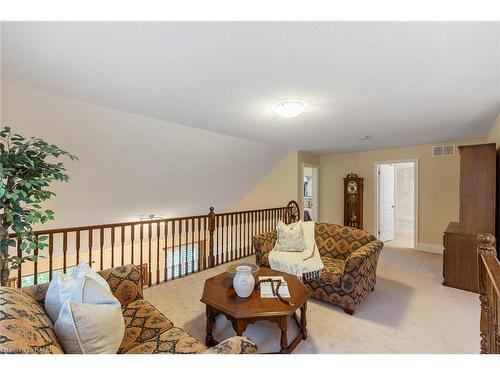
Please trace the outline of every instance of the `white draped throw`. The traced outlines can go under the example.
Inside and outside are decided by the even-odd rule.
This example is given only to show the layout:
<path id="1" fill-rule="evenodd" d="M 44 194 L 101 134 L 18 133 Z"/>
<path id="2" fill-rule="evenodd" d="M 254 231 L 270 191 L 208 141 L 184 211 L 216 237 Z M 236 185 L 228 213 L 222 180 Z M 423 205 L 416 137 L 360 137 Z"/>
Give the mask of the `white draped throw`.
<path id="1" fill-rule="evenodd" d="M 319 274 L 324 267 L 315 240 L 315 222 L 301 222 L 302 229 L 306 246 L 304 251 L 300 252 L 288 251 L 279 251 L 275 246 L 269 254 L 269 263 L 271 268 L 278 271 L 289 273 L 306 280 L 318 277 Z"/>

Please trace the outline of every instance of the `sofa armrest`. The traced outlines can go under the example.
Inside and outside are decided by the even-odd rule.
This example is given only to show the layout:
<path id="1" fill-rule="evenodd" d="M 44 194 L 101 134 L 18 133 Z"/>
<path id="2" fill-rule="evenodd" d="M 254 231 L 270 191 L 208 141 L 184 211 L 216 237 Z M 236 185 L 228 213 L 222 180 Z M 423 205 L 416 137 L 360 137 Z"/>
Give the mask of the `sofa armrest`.
<path id="1" fill-rule="evenodd" d="M 365 266 L 367 266 L 371 263 L 376 270 L 376 266 L 378 259 L 379 254 L 383 247 L 383 243 L 378 240 L 374 240 L 357 249 L 350 254 L 347 258 L 345 262 L 344 269 L 344 276 L 349 275 L 355 279 L 363 275 Z"/>
<path id="2" fill-rule="evenodd" d="M 142 276 L 139 268 L 131 264 L 100 271 L 99 273 L 108 283 L 113 294 L 120 302 L 122 306 L 126 306 L 131 303 L 139 299 L 143 299 L 143 293 Z"/>
<path id="3" fill-rule="evenodd" d="M 256 260 L 257 265 L 266 267 L 270 267 L 268 257 L 269 253 L 275 246 L 277 239 L 277 231 L 267 232 L 258 234 L 253 236 L 252 241 L 255 252 Z"/>
<path id="4" fill-rule="evenodd" d="M 206 350 L 203 354 L 254 354 L 258 353 L 258 348 L 256 344 L 248 338 L 241 336 L 234 336 L 223 341 L 217 345 L 213 347 Z"/>

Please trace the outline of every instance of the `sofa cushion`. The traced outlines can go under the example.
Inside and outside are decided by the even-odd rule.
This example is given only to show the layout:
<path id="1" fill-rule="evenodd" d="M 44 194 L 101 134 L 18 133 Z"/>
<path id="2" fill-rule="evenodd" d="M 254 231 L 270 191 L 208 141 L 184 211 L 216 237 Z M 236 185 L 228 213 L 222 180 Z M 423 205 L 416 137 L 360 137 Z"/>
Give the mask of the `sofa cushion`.
<path id="1" fill-rule="evenodd" d="M 18 290 L 5 287 L 0 287 L 0 353 L 38 353 L 49 354 L 64 353 L 58 341 L 54 332 L 53 325 L 43 309 L 34 299 Z"/>
<path id="2" fill-rule="evenodd" d="M 345 263 L 343 260 L 330 258 L 331 257 L 322 258 L 325 267 L 323 271 L 320 275 L 320 278 L 326 283 L 328 283 L 338 288 L 341 286 L 342 278 L 344 271 L 344 267 Z"/>
<path id="3" fill-rule="evenodd" d="M 113 294 L 120 302 L 122 306 L 126 306 L 130 303 L 138 299 L 142 299 L 143 298 L 141 273 L 137 267 L 130 265 L 126 266 L 122 266 L 101 271 L 99 273 L 107 282 Z"/>
<path id="4" fill-rule="evenodd" d="M 21 291 L 32 298 L 43 307 L 44 305 L 46 295 L 49 285 L 48 281 L 47 283 L 39 284 L 26 287 L 22 288 Z"/>
<path id="5" fill-rule="evenodd" d="M 214 347 L 210 348 L 203 352 L 203 354 L 254 354 L 258 353 L 258 349 L 256 344 L 249 339 L 245 337 L 241 336 L 235 336 L 225 340 Z"/>
<path id="6" fill-rule="evenodd" d="M 183 330 L 181 328 L 173 327 L 150 340 L 141 344 L 126 352 L 126 354 L 159 354 L 163 353 L 180 354 L 192 354 L 201 353 L 207 350 L 206 346 Z"/>
<path id="7" fill-rule="evenodd" d="M 125 332 L 124 337 L 119 349 L 118 353 L 125 353 L 147 341 L 148 341 L 173 327 L 173 323 L 147 301 L 141 299 L 133 302 L 122 308 L 125 324 Z"/>

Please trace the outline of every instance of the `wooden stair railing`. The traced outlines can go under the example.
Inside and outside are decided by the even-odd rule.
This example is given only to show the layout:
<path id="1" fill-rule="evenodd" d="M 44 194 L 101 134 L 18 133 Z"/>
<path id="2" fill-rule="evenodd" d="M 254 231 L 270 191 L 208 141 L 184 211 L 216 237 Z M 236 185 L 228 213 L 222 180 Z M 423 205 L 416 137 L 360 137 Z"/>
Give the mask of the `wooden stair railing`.
<path id="1" fill-rule="evenodd" d="M 479 245 L 478 246 L 478 260 L 480 304 L 481 308 L 480 323 L 480 354 L 500 354 L 500 336 L 499 332 L 500 320 L 500 263 L 496 256 L 496 252 L 494 244 L 495 240 L 494 236 L 488 233 L 478 234 Z"/>
<path id="2" fill-rule="evenodd" d="M 36 248 L 33 253 L 40 256 L 38 261 L 25 263 L 15 271 L 11 271 L 12 283 L 18 287 L 50 281 L 55 270 L 66 272 L 81 261 L 87 262 L 91 267 L 101 270 L 127 264 L 134 264 L 140 267 L 145 287 L 154 285 L 197 272 L 248 256 L 254 253 L 252 242 L 253 235 L 274 229 L 278 220 L 289 222 L 299 220 L 300 211 L 296 202 L 292 201 L 287 206 L 235 212 L 216 213 L 212 206 L 207 214 L 187 217 L 163 218 L 150 220 L 55 229 L 43 229 L 36 232 L 36 239 L 46 235 L 48 247 L 42 251 Z M 12 252 L 20 255 L 21 249 L 15 235 L 10 235 L 17 243 Z"/>

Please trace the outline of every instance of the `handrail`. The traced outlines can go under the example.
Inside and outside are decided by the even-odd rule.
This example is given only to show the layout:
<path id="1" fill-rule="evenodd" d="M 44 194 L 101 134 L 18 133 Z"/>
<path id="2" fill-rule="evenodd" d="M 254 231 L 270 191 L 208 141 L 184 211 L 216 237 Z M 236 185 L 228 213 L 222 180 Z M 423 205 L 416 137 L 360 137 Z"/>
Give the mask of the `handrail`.
<path id="1" fill-rule="evenodd" d="M 11 281 L 13 286 L 20 287 L 30 283 L 34 284 L 51 280 L 54 270 L 61 269 L 65 272 L 82 260 L 101 270 L 126 264 L 135 264 L 142 268 L 144 286 L 151 286 L 251 255 L 254 251 L 251 242 L 253 235 L 274 228 L 278 220 L 288 221 L 291 215 L 290 202 L 287 206 L 240 211 L 216 213 L 212 206 L 207 214 L 117 223 L 103 224 L 36 230 L 36 240 L 41 236 L 48 236 L 47 251 L 36 248 L 33 255 L 40 255 L 38 261 L 25 263 L 17 269 L 17 275 Z M 13 233 L 8 236 L 18 241 L 15 249 L 17 256 L 21 254 L 20 242 Z"/>
<path id="2" fill-rule="evenodd" d="M 499 332 L 500 324 L 500 263 L 497 257 L 496 250 L 494 245 L 495 239 L 493 235 L 486 233 L 478 234 L 478 266 L 480 302 L 481 311 L 480 320 L 480 354 L 500 354 L 500 336 Z"/>
<path id="3" fill-rule="evenodd" d="M 50 229 L 41 229 L 34 232 L 35 234 L 40 235 L 46 235 L 52 233 L 58 233 L 66 231 L 66 232 L 83 231 L 94 229 L 109 228 L 125 226 L 138 225 L 146 223 L 163 223 L 164 221 L 183 220 L 187 220 L 199 218 L 208 216 L 206 215 L 191 215 L 193 216 L 173 217 L 170 218 L 166 217 L 162 217 L 161 219 L 149 220 L 144 220 L 125 222 L 116 223 L 100 224 L 81 226 L 71 227 L 66 227 Z M 216 216 L 220 216 L 232 214 L 240 214 L 256 212 L 268 210 L 274 210 L 283 209 L 287 207 L 275 207 L 273 208 L 266 208 L 243 211 L 235 211 L 231 212 L 215 213 Z M 10 238 L 16 238 L 15 234 L 11 233 L 9 235 Z"/>

